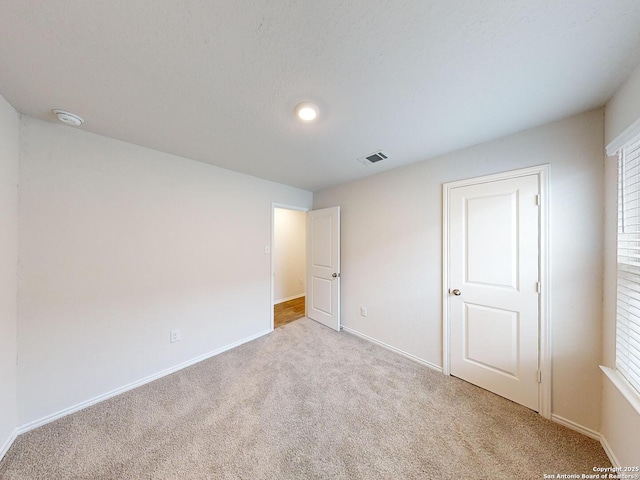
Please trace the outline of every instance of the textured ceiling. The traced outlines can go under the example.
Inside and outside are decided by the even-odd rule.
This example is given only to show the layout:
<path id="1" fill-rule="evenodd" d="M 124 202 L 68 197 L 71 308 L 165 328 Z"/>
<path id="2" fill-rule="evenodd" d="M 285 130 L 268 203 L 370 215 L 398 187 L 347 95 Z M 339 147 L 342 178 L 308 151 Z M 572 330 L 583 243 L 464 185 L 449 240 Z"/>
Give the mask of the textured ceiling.
<path id="1" fill-rule="evenodd" d="M 82 129 L 305 189 L 317 190 L 499 137 L 603 105 L 640 61 L 640 0 L 394 0 L 330 0 L 313 2 L 285 0 L 218 1 L 198 0 L 3 0 L 0 4 L 0 93 L 21 113 L 53 121 L 52 108 L 68 109 L 86 118 Z M 302 100 L 317 103 L 322 116 L 313 124 L 300 124 L 293 116 L 293 107 Z M 355 159 L 382 148 L 391 158 L 367 167 Z"/>

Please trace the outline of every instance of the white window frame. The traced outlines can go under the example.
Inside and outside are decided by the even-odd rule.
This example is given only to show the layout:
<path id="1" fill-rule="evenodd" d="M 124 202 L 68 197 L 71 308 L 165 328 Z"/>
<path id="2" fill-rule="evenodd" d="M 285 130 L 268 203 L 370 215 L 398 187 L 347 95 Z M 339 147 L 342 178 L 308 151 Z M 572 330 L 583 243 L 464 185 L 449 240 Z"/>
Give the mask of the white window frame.
<path id="1" fill-rule="evenodd" d="M 618 159 L 618 177 L 617 272 L 616 355 L 616 368 L 640 395 L 640 137 L 620 149 Z"/>
<path id="2" fill-rule="evenodd" d="M 624 193 L 625 162 L 629 160 L 624 154 L 640 146 L 640 118 L 607 146 L 606 151 L 608 156 L 618 156 L 617 209 L 618 213 L 616 247 L 616 333 L 616 359 L 614 368 L 601 366 L 601 369 L 637 412 L 640 413 L 640 371 L 640 363 L 633 363 L 621 358 L 620 351 L 625 348 L 629 351 L 629 345 L 621 347 L 620 343 L 629 342 L 628 338 L 620 337 L 619 332 L 628 328 L 623 322 L 629 322 L 628 314 L 625 321 L 624 307 L 621 315 L 619 309 L 622 304 L 619 284 L 630 281 L 621 276 L 620 261 L 629 262 L 629 253 L 620 248 L 620 242 L 629 241 L 628 233 L 633 231 L 633 227 L 627 224 L 627 213 L 621 206 L 625 201 Z M 631 323 L 636 326 L 640 326 L 640 313 L 636 313 Z M 640 288 L 640 279 L 632 285 Z M 636 213 L 640 215 L 640 206 L 635 207 Z M 640 230 L 640 221 L 636 220 L 637 230 Z M 640 362 L 640 355 L 634 353 L 635 358 Z M 624 234 L 628 238 L 621 239 L 619 234 Z M 634 263 L 640 266 L 640 258 Z M 640 243 L 640 232 L 636 237 Z M 640 172 L 637 178 L 640 182 Z M 640 166 L 640 157 L 637 162 Z M 622 297 L 628 294 L 623 292 Z M 633 372 L 631 375 L 627 369 Z M 623 286 L 622 291 L 627 287 Z M 639 295 L 634 300 L 638 300 Z"/>

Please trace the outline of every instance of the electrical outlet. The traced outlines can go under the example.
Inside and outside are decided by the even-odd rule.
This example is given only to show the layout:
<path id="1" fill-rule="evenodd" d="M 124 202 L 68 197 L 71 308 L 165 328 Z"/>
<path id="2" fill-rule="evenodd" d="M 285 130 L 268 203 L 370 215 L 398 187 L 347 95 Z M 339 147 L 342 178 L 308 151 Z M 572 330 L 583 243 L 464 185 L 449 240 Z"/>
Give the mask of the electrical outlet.
<path id="1" fill-rule="evenodd" d="M 364 317 L 367 317 L 368 313 L 367 308 L 363 306 L 361 306 L 360 309 L 360 315 Z"/>
<path id="2" fill-rule="evenodd" d="M 173 343 L 177 342 L 181 340 L 181 333 L 179 329 L 175 329 L 177 330 L 171 330 L 170 335 L 170 342 Z"/>

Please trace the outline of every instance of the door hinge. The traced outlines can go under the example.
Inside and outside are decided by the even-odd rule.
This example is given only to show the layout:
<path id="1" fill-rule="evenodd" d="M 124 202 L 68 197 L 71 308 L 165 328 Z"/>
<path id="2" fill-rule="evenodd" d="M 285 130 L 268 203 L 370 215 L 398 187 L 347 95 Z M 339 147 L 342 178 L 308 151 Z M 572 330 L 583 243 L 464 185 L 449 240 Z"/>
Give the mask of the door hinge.
<path id="1" fill-rule="evenodd" d="M 541 376 L 542 378 L 541 371 L 539 370 L 537 370 L 537 383 L 541 383 L 541 378 L 542 380 Z"/>
<path id="2" fill-rule="evenodd" d="M 536 282 L 536 291 L 537 293 L 541 293 L 541 284 L 540 282 Z"/>
<path id="3" fill-rule="evenodd" d="M 539 206 L 541 201 L 540 193 L 539 195 L 538 193 L 535 197 L 535 201 L 537 206 Z"/>

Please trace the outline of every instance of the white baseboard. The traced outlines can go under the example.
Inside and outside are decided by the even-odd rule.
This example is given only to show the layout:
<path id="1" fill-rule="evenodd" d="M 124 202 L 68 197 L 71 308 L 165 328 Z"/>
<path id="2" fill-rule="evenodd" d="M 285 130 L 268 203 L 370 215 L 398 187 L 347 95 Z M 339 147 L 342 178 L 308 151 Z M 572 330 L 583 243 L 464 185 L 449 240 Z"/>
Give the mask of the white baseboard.
<path id="1" fill-rule="evenodd" d="M 557 415 L 551 415 L 551 420 L 555 422 L 596 440 L 600 442 L 607 456 L 614 467 L 621 467 L 620 463 L 616 457 L 611 447 L 605 437 L 600 434 L 600 433 Z"/>
<path id="2" fill-rule="evenodd" d="M 282 303 L 296 299 L 303 297 L 305 297 L 305 293 L 301 293 L 303 294 L 300 294 L 292 296 L 274 301 L 274 305 Z"/>
<path id="3" fill-rule="evenodd" d="M 46 424 L 95 404 L 165 376 L 185 368 L 219 354 L 268 334 L 272 330 L 266 330 L 259 333 L 243 339 L 202 355 L 141 379 L 77 404 L 64 409 L 52 414 L 28 423 L 16 429 L 16 434 L 21 434 L 29 431 Z"/>
<path id="4" fill-rule="evenodd" d="M 555 422 L 571 429 L 596 440 L 600 441 L 601 439 L 600 433 L 569 420 L 557 415 L 553 414 L 551 416 L 551 420 Z"/>
<path id="5" fill-rule="evenodd" d="M 350 328 L 343 326 L 342 325 L 342 329 L 346 332 L 354 335 L 364 339 L 380 346 L 386 349 L 390 350 L 414 361 L 442 373 L 442 367 L 439 366 L 425 360 L 403 351 L 397 348 L 375 339 Z"/>
<path id="6" fill-rule="evenodd" d="M 0 460 L 2 460 L 10 448 L 17 437 L 18 435 L 18 429 L 14 429 L 14 430 L 7 440 L 5 442 L 0 449 Z"/>
<path id="7" fill-rule="evenodd" d="M 617 468 L 621 468 L 622 466 L 615 455 L 612 448 L 604 436 L 600 435 L 600 442 L 604 450 L 607 455 L 613 466 Z"/>

